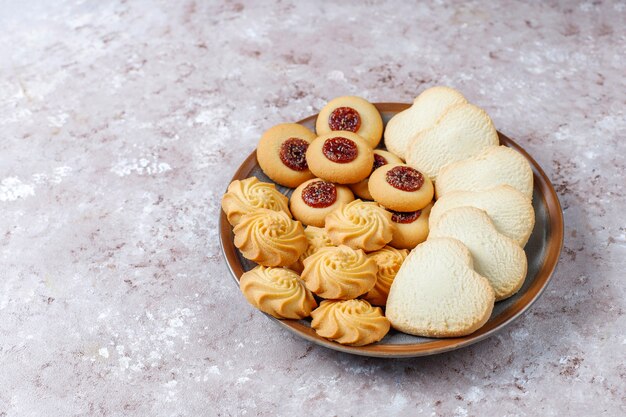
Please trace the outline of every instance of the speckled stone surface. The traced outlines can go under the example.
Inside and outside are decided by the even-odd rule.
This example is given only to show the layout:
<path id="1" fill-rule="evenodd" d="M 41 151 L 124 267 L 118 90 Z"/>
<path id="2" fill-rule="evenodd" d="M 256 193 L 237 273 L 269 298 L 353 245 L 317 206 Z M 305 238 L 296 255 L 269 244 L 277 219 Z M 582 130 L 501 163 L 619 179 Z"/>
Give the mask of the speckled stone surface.
<path id="1" fill-rule="evenodd" d="M 614 2 L 472 2 L 420 4 L 368 2 L 257 2 L 153 1 L 105 2 L 97 1 L 0 2 L 0 371 L 0 416 L 179 416 L 295 415 L 301 411 L 321 415 L 532 416 L 599 415 L 614 416 L 626 414 L 626 323 L 625 319 L 626 227 L 626 114 L 626 4 Z M 405 360 L 383 360 L 354 357 L 320 348 L 289 334 L 249 306 L 233 284 L 217 242 L 219 199 L 236 167 L 251 152 L 264 128 L 310 115 L 335 95 L 356 94 L 374 101 L 409 101 L 423 89 L 436 84 L 452 85 L 489 112 L 499 130 L 520 142 L 545 169 L 560 195 L 566 222 L 565 246 L 558 270 L 544 296 L 518 321 L 497 336 L 466 349 L 434 357 Z"/>

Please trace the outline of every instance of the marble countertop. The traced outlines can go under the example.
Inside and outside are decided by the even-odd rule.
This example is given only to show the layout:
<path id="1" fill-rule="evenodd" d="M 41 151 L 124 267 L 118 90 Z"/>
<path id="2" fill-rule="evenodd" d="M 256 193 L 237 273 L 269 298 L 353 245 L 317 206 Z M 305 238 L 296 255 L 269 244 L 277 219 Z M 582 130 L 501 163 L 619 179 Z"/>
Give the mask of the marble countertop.
<path id="1" fill-rule="evenodd" d="M 303 411 L 323 415 L 530 416 L 599 415 L 614 416 L 626 414 L 626 323 L 625 319 L 626 225 L 626 86 L 626 5 L 622 2 L 440 2 L 404 3 L 360 2 L 58 1 L 0 2 L 0 311 L 0 416 L 186 416 L 293 415 Z M 531 310 L 499 335 L 465 349 L 437 356 L 407 360 L 384 360 L 350 356 L 315 346 L 290 334 L 250 307 L 233 284 L 218 245 L 217 226 L 221 195 L 238 164 L 253 150 L 262 131 L 275 124 L 307 117 L 336 95 L 356 94 L 373 101 L 409 101 L 423 89 L 436 84 L 452 85 L 490 113 L 498 129 L 516 140 L 542 165 L 560 195 L 566 223 L 565 245 L 558 269 L 547 291 Z"/>

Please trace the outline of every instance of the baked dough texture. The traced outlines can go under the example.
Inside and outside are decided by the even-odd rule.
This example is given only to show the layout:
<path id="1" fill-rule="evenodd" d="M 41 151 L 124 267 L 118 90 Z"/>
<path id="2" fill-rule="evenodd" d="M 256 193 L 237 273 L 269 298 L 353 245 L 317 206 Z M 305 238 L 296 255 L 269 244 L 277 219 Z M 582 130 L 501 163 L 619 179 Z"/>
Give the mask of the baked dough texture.
<path id="1" fill-rule="evenodd" d="M 343 96 L 334 99 L 327 103 L 319 112 L 316 122 L 316 131 L 318 135 L 324 135 L 333 132 L 329 124 L 329 117 L 334 110 L 338 108 L 347 107 L 357 111 L 360 118 L 360 128 L 354 132 L 366 140 L 371 149 L 375 148 L 381 140 L 383 129 L 383 123 L 382 118 L 376 107 L 365 99 L 355 96 Z"/>
<path id="2" fill-rule="evenodd" d="M 413 138 L 421 132 L 431 128 L 444 113 L 452 106 L 466 103 L 467 101 L 460 92 L 452 88 L 441 86 L 436 86 L 423 91 L 413 102 L 412 106 L 392 117 L 387 124 L 384 134 L 386 147 L 391 152 L 404 159 L 406 158 L 407 149 Z"/>
<path id="3" fill-rule="evenodd" d="M 376 280 L 377 266 L 373 259 L 368 258 L 362 250 L 356 250 L 344 245 L 336 247 L 326 247 L 322 248 L 304 260 L 304 269 L 302 273 L 302 278 L 307 288 L 322 298 L 333 299 L 350 299 L 358 297 L 373 288 Z"/>
<path id="4" fill-rule="evenodd" d="M 336 183 L 343 184 L 351 184 L 356 183 L 368 177 L 371 171 L 374 161 L 373 151 L 369 146 L 365 139 L 354 133 L 345 131 L 335 131 L 328 134 L 319 136 L 309 145 L 306 156 L 309 168 L 317 177 Z M 356 158 L 352 161 L 343 163 L 339 162 L 335 162 L 327 158 L 323 152 L 323 149 L 326 143 L 336 138 L 348 139 L 356 145 L 357 153 Z"/>
<path id="5" fill-rule="evenodd" d="M 457 105 L 449 108 L 433 127 L 418 134 L 413 138 L 407 149 L 406 158 L 407 164 L 427 175 L 435 182 L 441 169 L 451 163 L 466 159 L 480 154 L 485 148 L 499 144 L 497 132 L 491 120 L 485 111 L 474 105 L 468 103 Z"/>
<path id="6" fill-rule="evenodd" d="M 289 267 L 300 274 L 304 267 L 303 261 L 323 247 L 333 246 L 324 227 L 323 228 L 312 226 L 307 226 L 304 230 L 308 242 L 307 248 L 299 258 L 299 260 L 294 264 Z"/>
<path id="7" fill-rule="evenodd" d="M 290 208 L 294 218 L 307 225 L 319 227 L 324 227 L 326 217 L 333 211 L 341 206 L 341 204 L 346 204 L 354 201 L 354 196 L 351 190 L 346 186 L 337 184 L 333 184 L 336 191 L 336 201 L 327 207 L 312 207 L 306 204 L 302 198 L 302 192 L 308 185 L 318 181 L 327 182 L 319 178 L 315 178 L 305 182 L 296 188 L 292 194 L 289 203 Z"/>
<path id="8" fill-rule="evenodd" d="M 391 221 L 392 214 L 374 202 L 364 202 L 360 200 L 354 200 L 353 202 L 342 205 L 327 216 L 325 227 L 332 242 L 336 245 L 347 245 L 354 249 L 362 249 L 368 252 L 380 249 L 390 242 L 393 236 L 394 227 Z"/>
<path id="9" fill-rule="evenodd" d="M 486 278 L 474 271 L 471 254 L 467 247 L 457 240 L 448 238 L 432 238 L 417 246 L 407 257 L 395 278 L 390 290 L 386 308 L 386 315 L 394 328 L 405 333 L 428 337 L 457 337 L 471 334 L 485 324 L 490 316 L 494 306 L 494 291 Z"/>
<path id="10" fill-rule="evenodd" d="M 524 247 L 532 232 L 535 221 L 535 215 L 531 200 L 514 188 L 508 185 L 501 185 L 490 189 L 476 192 L 468 191 L 458 191 L 447 194 L 437 200 L 431 211 L 429 219 L 429 226 L 431 230 L 435 228 L 442 215 L 447 211 L 457 207 L 468 206 L 479 208 L 488 214 L 499 232 L 517 242 L 519 246 Z"/>
<path id="11" fill-rule="evenodd" d="M 397 215 L 401 215 L 404 213 L 392 213 L 392 222 L 394 225 L 393 237 L 389 245 L 399 249 L 413 249 L 413 248 L 427 239 L 429 232 L 429 227 L 428 225 L 430 212 L 434 203 L 431 203 L 421 210 L 418 217 L 414 221 L 407 223 L 393 220 Z"/>
<path id="12" fill-rule="evenodd" d="M 386 208 L 396 211 L 407 212 L 419 210 L 423 208 L 432 201 L 434 194 L 434 187 L 432 182 L 428 176 L 422 173 L 423 179 L 423 183 L 420 188 L 414 191 L 407 191 L 399 189 L 391 185 L 386 179 L 389 172 L 398 167 L 407 167 L 403 169 L 414 170 L 404 164 L 399 164 L 395 163 L 382 166 L 372 173 L 369 180 L 369 190 L 374 200 Z"/>
<path id="13" fill-rule="evenodd" d="M 302 169 L 294 169 L 285 164 L 280 157 L 283 144 L 290 139 L 301 140 L 309 144 L 314 140 L 316 136 L 314 132 L 302 125 L 294 123 L 283 123 L 275 126 L 267 130 L 262 136 L 257 147 L 257 160 L 264 173 L 275 182 L 286 187 L 294 188 L 303 182 L 314 177 L 314 176 L 308 168 Z M 302 150 L 298 150 L 298 154 L 302 154 Z M 304 153 L 300 156 L 304 157 Z"/>
<path id="14" fill-rule="evenodd" d="M 378 268 L 376 282 L 373 288 L 365 294 L 363 298 L 374 305 L 384 306 L 386 304 L 389 291 L 395 277 L 397 273 L 408 254 L 408 250 L 402 249 L 397 249 L 390 246 L 386 246 L 380 250 L 367 255 L 374 260 Z"/>
<path id="15" fill-rule="evenodd" d="M 368 188 L 369 177 L 359 182 L 354 184 L 350 184 L 349 186 L 355 195 L 364 200 L 373 200 Z M 392 163 L 403 163 L 403 161 L 398 157 L 390 152 L 378 149 L 373 150 L 375 160 L 374 167 L 377 167 L 376 160 L 380 160 L 380 157 L 382 157 L 382 161 L 384 161 L 384 165 Z M 374 170 L 373 168 L 372 172 L 373 174 Z"/>
<path id="16" fill-rule="evenodd" d="M 449 164 L 441 170 L 437 179 L 436 190 L 437 198 L 455 191 L 480 191 L 500 185 L 510 185 L 532 200 L 533 188 L 533 172 L 527 159 L 514 149 L 504 146 L 490 146 L 477 156 Z"/>
<path id="17" fill-rule="evenodd" d="M 495 293 L 496 302 L 516 294 L 525 280 L 527 269 L 527 260 L 524 250 L 514 241 L 498 232 L 487 214 L 482 210 L 472 207 L 459 207 L 447 211 L 442 215 L 436 226 L 430 233 L 430 238 L 447 237 L 456 239 L 463 243 L 470 251 L 476 272 L 488 279 Z"/>
<path id="18" fill-rule="evenodd" d="M 270 183 L 261 182 L 255 177 L 251 177 L 243 180 L 236 180 L 231 183 L 222 199 L 222 208 L 227 216 L 228 221 L 232 226 L 236 226 L 239 222 L 241 217 L 260 208 L 269 209 L 275 211 L 282 211 L 291 215 L 288 205 L 288 199 L 276 189 L 274 184 Z"/>
<path id="19" fill-rule="evenodd" d="M 307 241 L 301 222 L 292 220 L 285 212 L 278 212 L 266 209 L 259 209 L 242 217 L 239 223 L 233 228 L 235 245 L 245 258 L 264 266 L 287 266 L 293 264 L 306 249 Z"/>
<path id="20" fill-rule="evenodd" d="M 384 315 L 380 307 L 373 307 L 365 300 L 350 300 L 344 301 L 326 300 L 321 302 L 319 307 L 313 311 L 311 315 L 313 319 L 311 325 L 318 335 L 342 344 L 354 346 L 362 346 L 379 341 L 387 334 L 390 328 L 390 323 Z"/>
<path id="21" fill-rule="evenodd" d="M 280 319 L 301 319 L 309 316 L 312 310 L 318 306 L 311 292 L 308 290 L 295 272 L 286 268 L 277 268 L 258 266 L 253 269 L 244 273 L 240 279 L 240 288 L 243 294 L 250 304 L 264 312 Z"/>

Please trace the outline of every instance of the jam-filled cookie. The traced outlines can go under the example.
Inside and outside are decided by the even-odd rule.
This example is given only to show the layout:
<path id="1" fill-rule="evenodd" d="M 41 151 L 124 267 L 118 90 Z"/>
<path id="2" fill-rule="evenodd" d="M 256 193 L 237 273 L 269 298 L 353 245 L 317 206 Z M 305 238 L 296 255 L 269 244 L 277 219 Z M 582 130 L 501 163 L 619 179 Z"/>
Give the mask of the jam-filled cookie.
<path id="1" fill-rule="evenodd" d="M 325 227 L 332 242 L 336 245 L 346 245 L 354 249 L 362 249 L 369 252 L 380 249 L 391 241 L 393 233 L 393 225 L 391 221 L 392 214 L 381 207 L 378 203 L 372 202 L 364 202 L 359 199 L 347 204 L 343 204 L 326 217 Z"/>
<path id="2" fill-rule="evenodd" d="M 325 106 L 321 110 L 316 121 L 316 131 L 318 135 L 322 135 L 330 133 L 334 131 L 349 131 L 355 133 L 364 138 L 372 149 L 376 147 L 381 140 L 383 129 L 383 122 L 380 114 L 374 105 L 362 98 L 354 96 L 344 96 L 333 99 Z"/>
<path id="3" fill-rule="evenodd" d="M 240 288 L 243 294 L 250 304 L 264 312 L 280 319 L 301 319 L 309 316 L 312 310 L 318 306 L 311 292 L 307 289 L 297 273 L 287 268 L 277 268 L 258 266 L 253 269 L 244 273 L 240 279 Z"/>
<path id="4" fill-rule="evenodd" d="M 245 258 L 264 266 L 287 266 L 293 264 L 307 248 L 307 240 L 301 223 L 294 220 L 284 212 L 278 212 L 266 209 L 258 209 L 240 218 L 240 222 L 234 228 L 234 243 Z"/>
<path id="5" fill-rule="evenodd" d="M 364 295 L 364 299 L 374 305 L 385 306 L 390 288 L 397 273 L 408 254 L 408 250 L 404 249 L 399 249 L 389 246 L 388 246 L 367 255 L 376 262 L 378 269 L 376 282 L 374 287 Z"/>
<path id="6" fill-rule="evenodd" d="M 387 208 L 392 210 L 404 212 L 415 211 L 424 208 L 433 198 L 434 192 L 434 188 L 432 183 L 428 176 L 424 175 L 419 171 L 404 164 L 388 164 L 374 171 L 370 177 L 368 186 L 371 194 L 375 201 Z"/>
<path id="7" fill-rule="evenodd" d="M 319 307 L 311 313 L 312 318 L 311 327 L 321 336 L 342 344 L 354 346 L 362 346 L 379 341 L 387 334 L 390 328 L 390 321 L 384 316 L 381 307 L 374 307 L 365 300 L 356 299 L 346 301 L 328 300 L 322 301 Z"/>
<path id="8" fill-rule="evenodd" d="M 317 177 L 340 184 L 352 184 L 363 180 L 370 174 L 374 161 L 373 152 L 364 139 L 354 133 L 345 131 L 338 131 L 317 137 L 309 146 L 306 155 L 309 168 Z"/>
<path id="9" fill-rule="evenodd" d="M 222 208 L 227 216 L 229 223 L 233 226 L 237 225 L 243 215 L 247 214 L 260 208 L 264 208 L 276 211 L 283 211 L 291 215 L 288 206 L 288 199 L 276 189 L 274 184 L 270 183 L 261 182 L 255 177 L 251 177 L 246 179 L 233 181 L 229 186 L 227 192 L 222 199 Z"/>
<path id="10" fill-rule="evenodd" d="M 384 165 L 391 163 L 402 163 L 403 161 L 398 157 L 390 152 L 378 149 L 373 149 L 374 157 L 374 162 L 372 172 Z M 369 177 L 357 183 L 349 185 L 354 194 L 360 198 L 366 200 L 373 200 L 368 188 Z"/>
<path id="11" fill-rule="evenodd" d="M 433 204 L 432 202 L 422 209 L 412 212 L 392 212 L 392 222 L 395 226 L 392 239 L 389 245 L 399 249 L 412 249 L 427 239 L 429 232 L 429 216 Z"/>
<path id="12" fill-rule="evenodd" d="M 341 205 L 343 203 L 348 203 L 354 200 L 354 196 L 351 190 L 347 186 L 337 185 L 319 178 L 315 178 L 305 182 L 296 188 L 292 194 L 290 200 L 290 207 L 294 218 L 305 224 L 324 228 L 326 216 Z"/>
<path id="13" fill-rule="evenodd" d="M 257 160 L 264 173 L 275 182 L 286 187 L 295 188 L 303 182 L 314 177 L 307 164 L 306 153 L 308 147 L 316 136 L 311 130 L 299 124 L 291 123 L 277 125 L 267 130 L 260 139 L 257 149 Z"/>
<path id="14" fill-rule="evenodd" d="M 355 298 L 371 290 L 375 284 L 377 271 L 377 266 L 374 260 L 369 258 L 362 250 L 356 250 L 344 245 L 336 247 L 325 247 L 320 249 L 315 253 L 304 260 L 304 269 L 301 276 L 307 288 L 322 298 L 333 299 L 350 299 Z"/>

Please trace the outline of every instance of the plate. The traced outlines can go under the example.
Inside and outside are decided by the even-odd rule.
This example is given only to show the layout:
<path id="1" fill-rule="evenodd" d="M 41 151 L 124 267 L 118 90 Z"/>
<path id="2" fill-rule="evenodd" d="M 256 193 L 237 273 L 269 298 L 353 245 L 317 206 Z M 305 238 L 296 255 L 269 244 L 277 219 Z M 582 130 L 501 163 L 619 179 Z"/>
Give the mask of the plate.
<path id="1" fill-rule="evenodd" d="M 517 294 L 505 300 L 496 303 L 490 318 L 484 326 L 472 334 L 462 337 L 439 339 L 419 337 L 405 334 L 392 329 L 381 342 L 361 347 L 345 346 L 318 336 L 310 326 L 310 320 L 280 320 L 266 314 L 266 316 L 286 329 L 311 342 L 332 349 L 352 354 L 375 357 L 415 357 L 435 354 L 458 349 L 488 338 L 501 330 L 523 314 L 540 296 L 548 284 L 557 264 L 563 244 L 563 219 L 560 204 L 556 193 L 549 180 L 541 168 L 526 151 L 511 139 L 498 132 L 501 144 L 517 150 L 530 162 L 534 175 L 533 205 L 535 212 L 535 227 L 525 249 L 528 260 L 528 272 L 523 286 Z M 225 258 L 236 284 L 243 273 L 257 265 L 245 259 L 234 245 L 232 229 L 223 211 L 220 215 L 220 242 Z M 272 182 L 261 170 L 256 159 L 256 152 L 252 152 L 234 174 L 232 180 L 243 179 L 253 176 L 264 182 Z M 393 115 L 411 106 L 403 103 L 373 103 L 381 113 L 385 124 Z M 297 122 L 314 131 L 317 114 Z M 290 196 L 292 189 L 276 185 L 281 193 Z"/>

